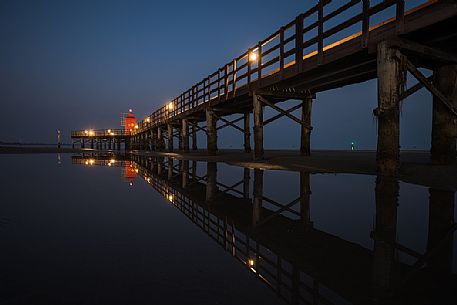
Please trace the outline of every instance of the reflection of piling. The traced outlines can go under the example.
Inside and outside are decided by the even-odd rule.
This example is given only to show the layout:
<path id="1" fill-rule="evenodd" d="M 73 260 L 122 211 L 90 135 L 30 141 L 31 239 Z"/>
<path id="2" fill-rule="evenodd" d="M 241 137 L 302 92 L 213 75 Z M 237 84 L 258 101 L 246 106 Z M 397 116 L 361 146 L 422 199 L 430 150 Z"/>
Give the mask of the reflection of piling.
<path id="1" fill-rule="evenodd" d="M 248 168 L 244 168 L 243 185 L 243 197 L 247 199 L 249 198 L 249 194 L 250 180 L 250 169 Z"/>
<path id="2" fill-rule="evenodd" d="M 195 181 L 197 176 L 197 161 L 192 161 L 192 180 Z"/>
<path id="3" fill-rule="evenodd" d="M 217 191 L 217 163 L 213 162 L 207 162 L 207 173 L 206 194 L 206 201 L 208 202 L 213 200 Z"/>
<path id="4" fill-rule="evenodd" d="M 182 164 L 182 187 L 185 188 L 187 187 L 189 178 L 189 160 L 184 160 Z"/>
<path id="5" fill-rule="evenodd" d="M 428 236 L 427 253 L 431 254 L 427 263 L 429 270 L 441 273 L 452 273 L 453 248 L 453 235 L 451 230 L 454 225 L 454 199 L 455 193 L 451 191 L 445 191 L 431 188 L 429 191 L 429 225 Z"/>
<path id="6" fill-rule="evenodd" d="M 310 186 L 310 173 L 308 172 L 301 171 L 300 174 L 300 211 L 301 219 L 303 223 L 305 226 L 312 225 L 310 214 L 310 197 L 311 193 Z"/>
<path id="7" fill-rule="evenodd" d="M 398 182 L 395 178 L 389 177 L 378 176 L 376 180 L 375 194 L 376 202 L 376 220 L 374 232 L 373 274 L 373 295 L 376 300 L 383 300 L 388 299 L 392 292 L 392 284 L 394 261 L 396 235 L 397 213 L 399 186 Z"/>
<path id="8" fill-rule="evenodd" d="M 173 176 L 173 159 L 169 157 L 168 160 L 168 180 L 171 180 Z"/>
<path id="9" fill-rule="evenodd" d="M 253 201 L 253 211 L 252 220 L 254 227 L 260 221 L 263 198 L 263 170 L 258 169 L 254 169 L 254 180 Z"/>
<path id="10" fill-rule="evenodd" d="M 157 168 L 157 172 L 158 176 L 161 176 L 163 171 L 163 158 L 159 158 L 158 161 Z"/>

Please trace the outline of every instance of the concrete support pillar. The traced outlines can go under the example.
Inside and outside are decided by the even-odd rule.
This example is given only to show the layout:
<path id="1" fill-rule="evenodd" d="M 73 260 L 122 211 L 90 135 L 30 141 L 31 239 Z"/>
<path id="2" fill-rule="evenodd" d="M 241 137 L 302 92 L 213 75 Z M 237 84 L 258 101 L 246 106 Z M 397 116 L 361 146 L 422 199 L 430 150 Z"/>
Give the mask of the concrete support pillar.
<path id="1" fill-rule="evenodd" d="M 400 130 L 399 107 L 401 93 L 405 83 L 405 70 L 403 66 L 400 53 L 397 49 L 389 47 L 386 42 L 381 42 L 378 46 L 377 72 L 378 76 L 378 128 L 377 151 L 377 164 L 378 174 L 386 176 L 397 176 L 400 163 L 400 140 L 399 142 Z"/>
<path id="2" fill-rule="evenodd" d="M 398 182 L 395 178 L 378 175 L 376 182 L 375 192 L 376 204 L 376 216 L 374 233 L 373 268 L 373 296 L 380 303 L 388 302 L 386 299 L 392 294 L 392 284 L 394 266 L 396 234 L 397 218 L 397 211 L 399 190 L 399 186 Z"/>
<path id="3" fill-rule="evenodd" d="M 173 151 L 173 128 L 171 124 L 169 124 L 167 125 L 168 141 L 168 149 L 169 151 Z"/>
<path id="4" fill-rule="evenodd" d="M 250 180 L 250 169 L 248 168 L 244 168 L 243 179 L 243 196 L 245 199 L 249 199 Z"/>
<path id="5" fill-rule="evenodd" d="M 437 164 L 450 164 L 456 161 L 456 148 L 457 126 L 457 117 L 451 113 L 447 107 L 435 96 L 433 98 L 432 136 L 431 155 L 432 161 Z M 434 71 L 434 76 L 433 83 L 440 92 L 449 99 L 455 108 L 457 105 L 457 65 L 449 65 L 436 68 Z"/>
<path id="6" fill-rule="evenodd" d="M 244 115 L 244 152 L 249 153 L 251 152 L 250 135 L 251 135 L 250 130 L 250 113 L 248 112 L 247 111 Z"/>
<path id="7" fill-rule="evenodd" d="M 192 125 L 192 150 L 196 150 L 198 149 L 197 140 L 197 122 L 193 122 Z"/>
<path id="8" fill-rule="evenodd" d="M 216 119 L 213 111 L 211 108 L 207 108 L 206 111 L 207 133 L 207 153 L 210 155 L 215 155 L 217 152 L 217 138 Z"/>
<path id="9" fill-rule="evenodd" d="M 264 156 L 263 141 L 263 106 L 261 102 L 258 98 L 256 94 L 253 94 L 253 106 L 254 128 L 254 160 L 262 160 Z"/>
<path id="10" fill-rule="evenodd" d="M 257 225 L 259 222 L 261 218 L 261 214 L 263 198 L 263 170 L 258 169 L 254 169 L 254 180 L 253 201 L 252 222 L 253 226 Z"/>
<path id="11" fill-rule="evenodd" d="M 207 162 L 207 173 L 206 194 L 206 201 L 209 202 L 213 200 L 217 192 L 217 163 L 215 162 Z"/>
<path id="12" fill-rule="evenodd" d="M 189 134 L 188 121 L 187 119 L 183 119 L 182 122 L 182 143 L 183 147 L 182 147 L 184 152 L 189 152 Z"/>
<path id="13" fill-rule="evenodd" d="M 311 127 L 310 129 L 311 123 L 312 106 L 313 98 L 310 92 L 307 97 L 303 100 L 302 105 L 302 121 L 304 122 L 301 126 L 301 140 L 300 153 L 305 156 L 309 156 L 311 151 L 310 145 Z"/>
<path id="14" fill-rule="evenodd" d="M 183 188 L 187 188 L 188 183 L 189 179 L 189 160 L 184 160 L 182 164 L 182 186 Z"/>
<path id="15" fill-rule="evenodd" d="M 311 193 L 310 184 L 310 174 L 309 172 L 301 171 L 300 174 L 300 210 L 301 220 L 305 226 L 305 227 L 310 226 L 312 226 L 312 223 L 310 213 L 310 197 Z"/>
<path id="16" fill-rule="evenodd" d="M 435 273 L 452 274 L 453 254 L 453 234 L 450 234 L 450 230 L 454 224 L 454 215 L 455 193 L 451 191 L 440 190 L 431 188 L 429 191 L 429 222 L 427 252 L 433 254 L 427 261 L 428 264 L 427 269 Z"/>

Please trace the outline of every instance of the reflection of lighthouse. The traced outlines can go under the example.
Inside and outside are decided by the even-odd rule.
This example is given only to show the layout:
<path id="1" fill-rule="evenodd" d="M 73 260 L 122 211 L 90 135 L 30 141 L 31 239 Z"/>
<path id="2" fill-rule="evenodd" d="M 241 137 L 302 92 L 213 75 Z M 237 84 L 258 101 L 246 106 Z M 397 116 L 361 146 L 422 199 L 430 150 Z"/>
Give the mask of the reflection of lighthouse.
<path id="1" fill-rule="evenodd" d="M 138 170 L 135 166 L 133 162 L 129 161 L 125 161 L 124 172 L 124 178 L 129 184 L 131 186 L 133 185 L 133 181 L 135 180 Z"/>

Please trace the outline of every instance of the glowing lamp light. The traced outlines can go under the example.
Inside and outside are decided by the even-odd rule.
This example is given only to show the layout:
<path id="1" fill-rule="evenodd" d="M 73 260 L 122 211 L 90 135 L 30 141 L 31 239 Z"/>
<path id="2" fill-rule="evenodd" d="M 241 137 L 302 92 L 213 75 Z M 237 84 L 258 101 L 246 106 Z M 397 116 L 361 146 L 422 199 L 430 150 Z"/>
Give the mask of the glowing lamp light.
<path id="1" fill-rule="evenodd" d="M 89 133 L 88 130 L 86 130 L 83 132 L 87 135 Z"/>
<path id="2" fill-rule="evenodd" d="M 139 129 L 139 126 L 137 125 L 135 125 L 135 129 Z"/>
<path id="3" fill-rule="evenodd" d="M 139 172 L 138 168 L 136 168 L 135 171 L 137 174 Z"/>
<path id="4" fill-rule="evenodd" d="M 167 107 L 168 107 L 169 112 L 170 111 L 173 111 L 174 107 L 173 102 L 170 102 Z"/>
<path id="5" fill-rule="evenodd" d="M 90 165 L 92 165 L 96 162 L 95 161 L 94 159 L 90 159 L 89 162 Z"/>
<path id="6" fill-rule="evenodd" d="M 111 129 L 108 129 L 108 133 L 111 133 Z"/>
<path id="7" fill-rule="evenodd" d="M 110 135 L 113 136 L 114 136 L 114 132 L 111 132 Z"/>
<path id="8" fill-rule="evenodd" d="M 89 136 L 94 136 L 95 134 L 95 132 L 91 130 L 90 132 L 89 130 Z"/>
<path id="9" fill-rule="evenodd" d="M 250 62 L 254 62 L 257 61 L 258 57 L 257 52 L 253 52 L 255 51 L 251 52 L 250 52 L 249 56 L 249 60 Z"/>
<path id="10" fill-rule="evenodd" d="M 111 163 L 115 163 L 117 161 L 115 159 L 111 159 L 110 162 Z"/>
<path id="11" fill-rule="evenodd" d="M 150 117 L 146 118 L 146 122 L 149 123 L 150 123 L 150 118 L 148 118 Z"/>
<path id="12" fill-rule="evenodd" d="M 133 111 L 130 107 L 129 112 L 130 113 L 134 112 Z"/>

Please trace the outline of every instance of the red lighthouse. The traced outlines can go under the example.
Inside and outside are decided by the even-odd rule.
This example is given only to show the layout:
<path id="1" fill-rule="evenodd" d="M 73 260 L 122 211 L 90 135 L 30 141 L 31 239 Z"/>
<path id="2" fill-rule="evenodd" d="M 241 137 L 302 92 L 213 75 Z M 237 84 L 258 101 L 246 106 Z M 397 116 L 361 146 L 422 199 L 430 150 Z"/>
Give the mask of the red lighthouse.
<path id="1" fill-rule="evenodd" d="M 133 114 L 131 109 L 129 109 L 129 113 L 124 117 L 124 124 L 125 132 L 128 133 L 132 132 L 134 130 L 137 123 L 136 122 L 136 118 Z"/>

